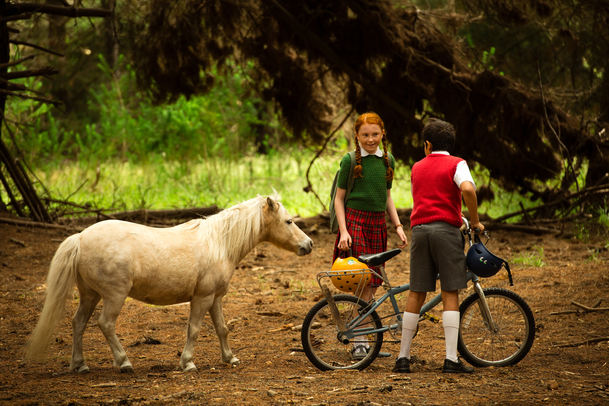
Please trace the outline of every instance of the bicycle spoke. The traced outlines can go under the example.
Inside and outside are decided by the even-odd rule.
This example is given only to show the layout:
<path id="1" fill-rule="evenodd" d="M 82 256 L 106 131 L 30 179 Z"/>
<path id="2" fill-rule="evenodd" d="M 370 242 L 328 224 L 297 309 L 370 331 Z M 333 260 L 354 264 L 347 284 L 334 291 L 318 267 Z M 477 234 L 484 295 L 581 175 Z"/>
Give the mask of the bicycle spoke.
<path id="1" fill-rule="evenodd" d="M 462 314 L 459 344 L 459 351 L 464 358 L 473 365 L 482 366 L 494 365 L 499 366 L 514 364 L 522 359 L 530 349 L 534 338 L 534 321 L 532 313 L 525 301 L 513 292 L 499 288 L 490 288 L 484 290 L 489 311 L 492 318 L 492 326 L 488 323 L 480 309 L 481 303 L 476 293 L 465 299 L 460 308 Z"/>
<path id="2" fill-rule="evenodd" d="M 368 333 L 372 329 L 380 329 L 383 325 L 375 311 L 362 321 L 359 311 L 368 304 L 354 296 L 344 295 L 335 295 L 334 300 L 337 306 L 339 316 L 344 322 L 346 327 L 352 331 L 355 337 L 347 342 L 341 341 L 341 335 L 328 304 L 325 299 L 317 303 L 306 316 L 301 335 L 304 350 L 310 361 L 321 370 L 338 369 L 362 369 L 369 365 L 377 356 L 383 341 L 382 333 Z M 362 359 L 354 359 L 352 353 L 354 347 L 358 342 L 368 346 L 369 350 Z"/>

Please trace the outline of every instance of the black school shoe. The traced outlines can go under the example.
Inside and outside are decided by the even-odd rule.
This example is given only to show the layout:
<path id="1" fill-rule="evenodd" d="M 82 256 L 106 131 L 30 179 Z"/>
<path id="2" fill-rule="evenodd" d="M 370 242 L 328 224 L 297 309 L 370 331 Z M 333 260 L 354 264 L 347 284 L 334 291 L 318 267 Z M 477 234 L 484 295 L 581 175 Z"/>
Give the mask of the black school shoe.
<path id="1" fill-rule="evenodd" d="M 474 373 L 474 368 L 467 366 L 459 359 L 458 362 L 454 362 L 446 358 L 445 360 L 442 372 L 445 373 Z"/>
<path id="2" fill-rule="evenodd" d="M 395 365 L 392 370 L 392 372 L 399 373 L 409 373 L 411 372 L 410 365 L 410 359 L 406 358 L 407 357 L 402 357 L 397 360 Z"/>

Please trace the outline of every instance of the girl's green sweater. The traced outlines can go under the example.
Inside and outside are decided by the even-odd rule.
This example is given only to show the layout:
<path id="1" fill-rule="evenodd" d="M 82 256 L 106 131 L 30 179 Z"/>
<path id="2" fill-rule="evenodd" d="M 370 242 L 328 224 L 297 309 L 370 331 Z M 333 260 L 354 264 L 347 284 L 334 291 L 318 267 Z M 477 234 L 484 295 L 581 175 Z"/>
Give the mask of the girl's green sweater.
<path id="1" fill-rule="evenodd" d="M 392 182 L 386 180 L 386 170 L 384 159 L 373 155 L 369 155 L 362 158 L 362 173 L 363 177 L 355 178 L 354 185 L 347 202 L 346 206 L 353 209 L 365 211 L 382 212 L 386 211 L 387 199 L 387 189 L 391 189 Z M 341 160 L 339 177 L 337 185 L 339 188 L 346 189 L 350 166 L 350 157 L 347 153 Z M 390 166 L 395 170 L 395 162 L 393 156 L 389 153 Z"/>

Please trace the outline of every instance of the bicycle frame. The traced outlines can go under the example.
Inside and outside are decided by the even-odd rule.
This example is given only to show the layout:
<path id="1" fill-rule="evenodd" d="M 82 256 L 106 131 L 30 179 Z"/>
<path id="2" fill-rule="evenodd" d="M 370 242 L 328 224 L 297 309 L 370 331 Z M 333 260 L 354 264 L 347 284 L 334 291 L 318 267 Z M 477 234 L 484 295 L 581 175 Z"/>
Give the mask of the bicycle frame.
<path id="1" fill-rule="evenodd" d="M 319 370 L 348 369 L 362 370 L 370 365 L 378 355 L 384 342 L 400 343 L 401 339 L 403 315 L 403 292 L 410 290 L 410 284 L 392 286 L 385 272 L 384 263 L 399 254 L 401 250 L 393 249 L 381 253 L 362 255 L 350 261 L 339 263 L 330 270 L 317 274 L 317 280 L 325 299 L 318 302 L 307 314 L 303 323 L 301 338 L 306 356 Z M 531 349 L 535 336 L 535 322 L 533 313 L 525 300 L 512 291 L 498 287 L 482 288 L 480 278 L 471 271 L 466 271 L 466 280 L 472 282 L 472 288 L 460 304 L 459 309 L 461 315 L 459 328 L 458 351 L 471 365 L 480 367 L 513 365 L 522 360 Z M 369 283 L 371 274 L 383 281 L 383 293 L 368 302 L 362 299 L 363 288 Z M 420 309 L 419 322 L 426 319 L 438 324 L 439 318 L 430 313 L 442 300 L 442 293 L 432 296 Z M 353 356 L 357 345 L 364 342 L 370 343 L 367 357 Z M 469 225 L 464 221 L 466 227 L 464 233 L 469 236 L 470 247 L 473 246 Z M 332 285 L 346 294 L 334 295 L 329 289 Z M 502 260 L 508 274 L 510 285 L 513 285 L 508 263 Z M 385 332 L 389 333 L 393 340 L 382 339 Z M 327 277 L 331 283 L 321 283 L 322 279 Z M 391 307 L 379 308 L 388 301 Z M 489 242 L 490 236 L 483 232 Z"/>
<path id="2" fill-rule="evenodd" d="M 346 344 L 352 339 L 357 336 L 388 331 L 400 327 L 402 320 L 402 313 L 400 310 L 395 296 L 410 289 L 410 284 L 401 285 L 396 287 L 391 287 L 389 283 L 386 279 L 381 277 L 389 287 L 387 287 L 387 292 L 364 309 L 365 313 L 361 314 L 352 320 L 346 326 L 338 316 L 338 309 L 335 314 L 332 308 L 334 320 L 340 328 L 339 336 L 341 341 Z M 354 329 L 353 326 L 357 326 L 383 304 L 389 298 L 398 323 L 384 326 L 378 329 L 370 327 L 362 327 Z M 474 289 L 481 299 L 481 311 L 486 321 L 490 326 L 494 326 L 491 315 L 482 290 L 478 277 L 470 271 L 467 271 L 467 280 L 474 284 Z M 436 307 L 441 301 L 441 293 L 439 293 L 421 307 L 420 317 Z M 371 272 L 380 277 L 377 273 L 369 269 L 365 271 Z M 326 276 L 322 274 L 318 280 Z"/>
<path id="3" fill-rule="evenodd" d="M 399 309 L 395 296 L 406 291 L 410 291 L 410 283 L 394 287 L 392 287 L 387 277 L 383 265 L 379 266 L 380 274 L 369 268 L 360 270 L 359 272 L 371 273 L 383 280 L 384 286 L 387 291 L 385 294 L 364 308 L 365 313 L 358 316 L 345 325 L 340 316 L 329 289 L 321 284 L 321 279 L 325 277 L 331 277 L 335 275 L 332 271 L 318 273 L 317 280 L 319 285 L 328 302 L 335 322 L 339 329 L 339 339 L 346 345 L 350 340 L 357 336 L 376 333 L 383 333 L 392 329 L 401 328 L 402 318 L 402 313 Z M 396 316 L 398 322 L 396 324 L 386 325 L 378 329 L 370 327 L 363 327 L 355 329 L 351 326 L 357 326 L 385 302 L 389 297 L 394 312 L 393 316 Z M 486 324 L 496 333 L 497 327 L 492 318 L 483 290 L 481 286 L 479 277 L 467 269 L 467 282 L 472 281 L 474 290 L 478 295 L 480 299 L 479 307 Z M 428 302 L 423 305 L 418 316 L 422 317 L 427 313 L 438 305 L 441 301 L 441 293 L 439 293 Z M 463 217 L 461 217 L 466 228 L 470 246 L 473 244 L 468 221 Z M 359 285 L 355 293 L 362 291 Z M 487 238 L 491 238 L 486 233 Z"/>

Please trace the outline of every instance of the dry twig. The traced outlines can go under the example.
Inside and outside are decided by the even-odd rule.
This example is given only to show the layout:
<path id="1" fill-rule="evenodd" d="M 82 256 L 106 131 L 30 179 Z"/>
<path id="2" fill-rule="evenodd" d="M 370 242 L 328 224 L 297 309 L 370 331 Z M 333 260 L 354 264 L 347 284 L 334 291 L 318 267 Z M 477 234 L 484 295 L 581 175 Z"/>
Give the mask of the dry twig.
<path id="1" fill-rule="evenodd" d="M 555 345 L 555 347 L 561 348 L 572 347 L 576 347 L 588 344 L 591 344 L 605 341 L 609 341 L 609 337 L 601 337 L 597 338 L 594 338 L 578 342 L 565 344 Z"/>
<path id="2" fill-rule="evenodd" d="M 600 308 L 599 307 L 603 300 L 599 298 L 593 306 L 589 307 L 574 301 L 571 302 L 571 304 L 580 308 L 576 310 L 569 310 L 553 312 L 548 315 L 556 315 L 567 314 L 592 312 L 601 311 L 605 311 L 609 310 L 609 307 Z"/>
<path id="3" fill-rule="evenodd" d="M 598 307 L 589 307 L 574 301 L 572 301 L 571 304 L 573 305 L 581 308 L 588 312 L 604 311 L 608 311 L 609 309 L 609 307 L 600 308 Z"/>
<path id="4" fill-rule="evenodd" d="M 16 238 L 10 238 L 10 241 L 14 243 L 23 246 L 21 247 L 26 247 L 26 246 L 25 242 L 24 242 L 20 240 L 14 239 Z"/>
<path id="5" fill-rule="evenodd" d="M 52 229 L 73 230 L 82 231 L 83 227 L 71 226 L 66 226 L 48 223 L 17 219 L 6 218 L 0 217 L 0 223 L 3 223 L 20 226 L 41 228 Z"/>

